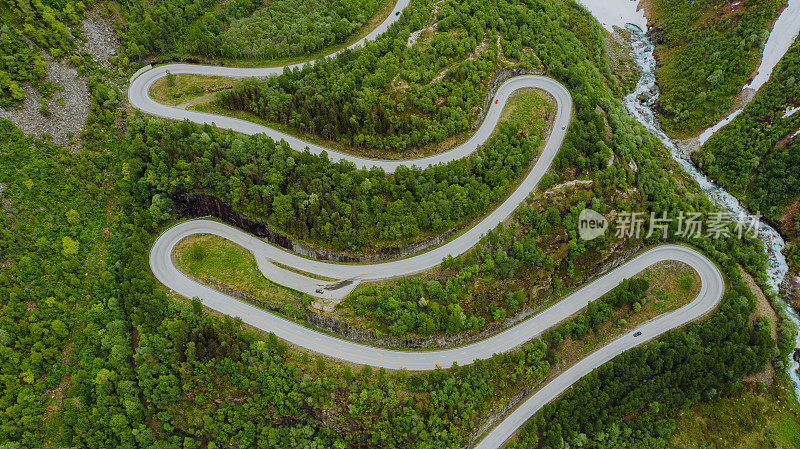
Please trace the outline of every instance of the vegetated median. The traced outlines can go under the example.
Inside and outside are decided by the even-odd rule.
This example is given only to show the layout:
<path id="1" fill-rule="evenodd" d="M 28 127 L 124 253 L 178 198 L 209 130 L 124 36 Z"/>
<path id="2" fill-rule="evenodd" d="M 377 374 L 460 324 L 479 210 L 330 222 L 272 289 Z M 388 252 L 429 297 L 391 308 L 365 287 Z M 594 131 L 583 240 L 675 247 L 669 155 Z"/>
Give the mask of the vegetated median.
<path id="1" fill-rule="evenodd" d="M 211 93 L 230 88 L 239 80 L 218 76 L 206 76 L 191 74 L 170 74 L 165 77 L 159 79 L 151 86 L 149 94 L 157 101 L 163 104 L 174 106 L 178 106 L 200 98 Z"/>
<path id="2" fill-rule="evenodd" d="M 236 290 L 251 296 L 266 306 L 284 311 L 285 314 L 303 318 L 306 314 L 306 308 L 311 302 L 311 298 L 307 295 L 294 291 L 274 283 L 263 276 L 258 268 L 253 255 L 243 248 L 221 237 L 205 234 L 199 234 L 187 237 L 176 245 L 173 254 L 174 265 L 188 276 L 213 288 L 225 287 Z"/>
<path id="3" fill-rule="evenodd" d="M 262 275 L 251 253 L 243 248 L 221 237 L 199 233 L 184 239 L 174 248 L 173 260 L 178 268 L 186 275 L 212 288 L 240 292 L 255 299 L 260 305 L 300 319 L 306 316 L 312 298 L 273 283 Z M 586 326 L 590 323 L 595 330 L 593 339 L 585 340 L 586 330 L 567 330 L 563 338 L 557 339 L 566 341 L 562 348 L 567 360 L 580 359 L 576 351 L 584 355 L 623 330 L 628 329 L 656 316 L 681 306 L 695 297 L 700 287 L 700 281 L 695 271 L 681 263 L 673 262 L 662 262 L 646 269 L 633 278 L 643 280 L 647 286 L 635 301 L 613 310 L 605 307 L 599 313 L 596 306 L 590 306 L 590 322 L 580 319 L 576 326 Z M 381 316 L 391 310 L 392 297 L 381 301 L 388 303 L 379 305 L 377 311 L 363 312 L 365 320 L 355 327 L 380 338 L 388 334 L 396 338 L 410 338 L 418 340 L 420 335 L 412 331 L 406 334 L 391 333 L 379 322 L 369 317 L 376 313 Z M 432 336 L 428 335 L 432 340 L 449 341 L 451 345 L 473 340 L 487 329 L 486 324 L 493 323 L 490 315 L 488 320 L 479 317 L 480 326 L 473 327 L 469 333 L 463 333 L 463 327 L 442 327 Z M 451 318 L 452 307 L 440 306 L 433 296 L 428 303 L 423 294 L 418 306 L 420 313 L 437 322 L 445 323 Z M 371 289 L 368 284 L 359 289 L 358 295 Z M 341 320 L 338 309 L 330 317 Z M 386 281 L 381 283 L 391 285 L 396 281 Z M 385 315 L 390 320 L 400 319 Z M 603 323 L 598 329 L 598 319 Z M 548 305 L 558 301 L 553 299 Z M 597 312 L 601 318 L 594 317 Z"/>
<path id="4" fill-rule="evenodd" d="M 342 152 L 364 157 L 393 160 L 423 157 L 446 151 L 464 142 L 475 130 L 470 129 L 456 133 L 435 144 L 431 144 L 398 152 L 391 149 L 380 149 L 362 146 L 353 146 L 342 140 L 334 140 L 323 138 L 318 135 L 280 123 L 270 121 L 246 110 L 234 110 L 221 106 L 218 96 L 210 95 L 214 93 L 235 88 L 237 83 L 250 82 L 223 77 L 181 74 L 176 76 L 176 80 L 172 88 L 167 87 L 166 77 L 158 80 L 152 87 L 150 93 L 158 102 L 175 106 L 184 105 L 188 109 L 246 120 L 275 129 L 318 145 Z M 505 122 L 519 128 L 521 137 L 535 136 L 543 140 L 552 121 L 557 105 L 548 92 L 538 89 L 524 89 L 514 93 L 505 105 L 498 124 Z"/>

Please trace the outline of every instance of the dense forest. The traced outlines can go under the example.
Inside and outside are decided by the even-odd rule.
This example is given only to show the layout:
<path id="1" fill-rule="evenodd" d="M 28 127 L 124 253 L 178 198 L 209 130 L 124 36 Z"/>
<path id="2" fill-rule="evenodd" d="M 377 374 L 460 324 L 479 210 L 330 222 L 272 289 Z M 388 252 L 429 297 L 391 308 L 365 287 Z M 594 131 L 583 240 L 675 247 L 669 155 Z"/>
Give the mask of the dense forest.
<path id="1" fill-rule="evenodd" d="M 609 260 L 626 252 L 663 241 L 661 230 L 632 241 L 621 241 L 608 235 L 588 242 L 578 238 L 574 231 L 580 211 L 588 206 L 596 210 L 607 210 L 606 202 L 635 209 L 648 206 L 646 200 L 639 197 L 626 200 L 616 195 L 598 196 L 590 189 L 564 195 L 560 198 L 549 195 L 546 201 L 534 201 L 520 207 L 512 220 L 487 234 L 475 248 L 458 257 L 445 259 L 438 276 L 413 277 L 375 287 L 366 287 L 354 293 L 336 308 L 340 316 L 358 326 L 374 329 L 380 334 L 394 336 L 469 335 L 485 330 L 487 325 L 499 324 L 526 309 L 536 309 L 582 285 Z M 750 270 L 756 270 L 765 263 L 758 241 L 744 242 L 719 241 L 714 243 L 715 251 L 734 254 Z M 640 286 L 625 285 L 621 288 L 635 294 L 623 301 L 612 300 L 602 313 L 625 306 L 634 307 Z M 707 244 L 707 237 L 693 238 L 675 237 L 675 227 L 669 230 L 671 241 L 703 246 Z M 690 205 L 678 202 L 667 214 L 674 217 Z M 644 228 L 648 230 L 650 223 L 644 222 Z M 584 336 L 586 326 L 578 334 Z M 730 235 L 736 234 L 731 226 Z M 618 222 L 612 221 L 612 229 Z"/>
<path id="2" fill-rule="evenodd" d="M 472 199 L 497 198 L 535 156 L 536 136 L 520 136 L 516 128 L 505 128 L 476 156 L 458 164 L 386 175 L 287 150 L 285 145 L 262 138 L 249 138 L 186 123 L 170 123 L 125 113 L 117 80 L 128 77 L 97 69 L 86 57 L 75 60 L 86 74 L 92 104 L 79 151 L 70 152 L 45 140 L 26 136 L 5 119 L 0 124 L 0 447 L 147 448 L 318 447 L 463 447 L 493 409 L 524 388 L 547 380 L 560 360 L 554 357 L 563 336 L 591 338 L 610 308 L 633 306 L 645 284 L 630 282 L 540 340 L 530 341 L 519 350 L 464 367 L 453 366 L 422 373 L 395 372 L 343 365 L 288 346 L 271 335 L 257 334 L 236 320 L 205 313 L 199 301 L 171 296 L 151 275 L 146 256 L 153 237 L 176 219 L 169 195 L 210 192 L 288 233 L 301 234 L 296 214 L 315 192 L 329 194 L 324 206 L 350 221 L 352 229 L 330 225 L 330 240 L 362 232 L 364 222 L 353 228 L 351 217 L 374 201 L 373 188 L 403 207 L 406 195 L 432 196 L 439 184 Z M 473 252 L 445 263 L 445 274 L 454 278 L 479 266 L 479 276 L 506 280 L 521 274 L 521 265 L 549 264 L 538 239 L 558 234 L 558 270 L 577 283 L 584 275 L 582 262 L 612 249 L 613 240 L 578 241 L 573 221 L 581 202 L 603 211 L 606 207 L 647 212 L 710 211 L 711 205 L 672 163 L 663 148 L 625 113 L 605 63 L 598 25 L 579 7 L 552 2 L 501 3 L 502 13 L 476 25 L 526 31 L 520 20 L 535 19 L 543 36 L 520 32 L 520 40 L 501 40 L 505 53 L 534 47 L 548 72 L 568 84 L 576 101 L 576 114 L 566 142 L 543 186 L 590 175 L 594 186 L 556 210 L 531 199 L 508 226 L 492 232 Z M 734 391 L 742 375 L 759 370 L 771 360 L 782 373 L 792 342 L 791 328 L 783 326 L 776 345 L 763 322 L 749 323 L 756 301 L 738 273 L 741 264 L 763 281 L 765 260 L 753 242 L 702 237 L 689 241 L 719 263 L 726 276 L 726 297 L 712 317 L 620 356 L 580 382 L 576 388 L 543 410 L 523 432 L 519 445 L 536 447 L 645 445 L 664 446 L 674 426 L 674 410 Z M 47 6 L 39 1 L 14 3 L 12 8 L 33 8 L 31 17 L 14 21 L 36 44 L 54 55 L 74 49 L 53 20 L 84 9 L 80 2 Z M 495 295 L 492 316 L 519 306 L 514 282 L 509 290 Z M 172 9 L 176 21 L 209 8 L 208 4 L 188 4 Z M 436 285 L 407 282 L 399 288 L 438 292 Z M 155 23 L 149 11 L 168 7 L 161 4 L 143 9 L 137 20 Z M 629 243 L 641 246 L 659 243 L 659 234 Z M 402 220 L 415 210 L 391 210 L 388 201 L 385 209 Z M 459 17 L 484 17 L 474 4 Z M 395 41 L 392 36 L 363 51 L 371 52 Z M 359 203 L 339 205 L 349 199 L 359 189 Z M 476 196 L 466 196 L 471 184 Z"/>
<path id="3" fill-rule="evenodd" d="M 751 329 L 747 325 L 747 317 L 753 309 L 755 299 L 741 279 L 731 275 L 728 280 L 725 300 L 718 312 L 708 322 L 690 325 L 685 331 L 672 331 L 660 339 L 660 343 L 632 349 L 582 379 L 561 400 L 547 405 L 523 428 L 518 442 L 510 447 L 558 448 L 568 446 L 603 448 L 627 447 L 635 442 L 636 447 L 661 448 L 674 430 L 674 420 L 664 419 L 664 415 L 699 401 L 729 394 L 739 387 L 739 376 L 753 371 L 777 352 L 766 320 L 759 320 Z M 632 416 L 634 425 L 625 421 Z"/>
<path id="4" fill-rule="evenodd" d="M 483 213 L 491 203 L 501 197 L 527 167 L 541 136 L 525 136 L 512 126 L 503 126 L 477 155 L 439 167 L 403 170 L 389 177 L 377 171 L 362 171 L 343 163 L 329 164 L 322 158 L 293 153 L 265 139 L 216 134 L 193 125 L 166 126 L 152 120 L 131 120 L 130 130 L 142 134 L 131 169 L 135 175 L 142 171 L 153 196 L 209 193 L 219 197 L 249 217 L 267 223 L 294 237 L 338 249 L 357 250 L 408 241 L 411 236 L 442 232 Z M 276 102 L 298 120 L 319 123 L 335 137 L 337 123 L 370 137 L 351 136 L 355 140 L 369 139 L 398 149 L 441 140 L 451 134 L 468 128 L 467 111 L 483 99 L 486 73 L 474 69 L 485 60 L 486 70 L 496 66 L 496 57 L 467 61 L 456 72 L 471 75 L 450 80 L 450 75 L 426 88 L 425 101 L 432 102 L 440 89 L 450 91 L 452 106 L 431 104 L 434 117 L 399 114 L 393 96 L 370 87 L 372 77 L 384 84 L 393 76 L 387 63 L 408 51 L 411 57 L 400 62 L 425 67 L 423 56 L 397 43 L 396 35 L 408 33 L 408 24 L 397 25 L 375 42 L 313 66 L 268 79 L 265 83 L 299 91 L 290 101 Z M 615 147 L 623 156 L 631 152 L 638 138 L 625 139 L 611 131 L 627 127 L 604 84 L 616 80 L 603 62 L 601 75 L 594 68 L 604 48 L 598 26 L 576 7 L 542 3 L 548 14 L 541 27 L 571 52 L 556 50 L 551 42 L 526 28 L 526 44 L 541 45 L 541 54 L 552 54 L 551 59 L 542 58 L 553 72 L 574 88 L 577 121 L 570 126 L 566 143 L 556 163 L 556 170 L 576 165 L 580 173 L 604 168 Z M 543 15 L 502 3 L 488 11 L 467 3 L 455 10 L 447 4 L 440 6 L 442 22 L 453 24 L 470 21 L 469 29 L 500 23 L 508 24 L 519 13 L 530 14 L 541 23 Z M 241 101 L 267 87 L 251 82 L 224 96 L 222 102 Z M 563 24 L 584 24 L 590 28 L 579 36 L 564 36 Z M 352 106 L 363 111 L 344 123 L 333 118 Z M 519 34 L 511 41 L 500 40 L 506 48 L 522 47 Z M 164 136 L 139 131 L 154 126 L 164 126 Z M 619 168 L 610 166 L 604 176 L 619 177 Z M 416 8 L 408 22 L 423 23 Z M 408 118 L 407 125 L 393 125 L 396 116 Z M 462 110 L 460 94 L 469 99 Z M 409 99 L 419 97 L 410 90 Z"/>
<path id="5" fill-rule="evenodd" d="M 406 20 L 394 25 L 391 30 L 364 48 L 343 52 L 342 56 L 258 82 L 250 82 L 220 94 L 219 103 L 224 108 L 247 111 L 259 117 L 321 138 L 345 142 L 349 145 L 403 153 L 415 148 L 440 142 L 452 134 L 468 130 L 484 101 L 487 80 L 501 65 L 501 57 L 511 58 L 524 68 L 541 69 L 563 82 L 576 93 L 576 108 L 587 128 L 578 130 L 576 145 L 584 146 L 602 140 L 603 117 L 595 112 L 601 83 L 605 82 L 618 94 L 619 82 L 604 59 L 605 45 L 596 24 L 591 24 L 577 6 L 537 0 L 527 7 L 506 0 L 492 4 L 472 0 L 460 2 L 448 1 L 441 3 L 434 18 L 436 33 L 429 39 L 406 45 L 409 33 L 425 26 L 429 11 L 417 4 Z"/>
<path id="6" fill-rule="evenodd" d="M 752 74 L 760 59 L 761 51 L 773 21 L 785 2 L 781 0 L 745 0 L 738 2 L 723 0 L 655 0 L 652 5 L 656 29 L 652 37 L 657 45 L 656 54 L 658 61 L 656 75 L 661 93 L 657 103 L 663 128 L 672 135 L 681 136 L 693 135 L 699 130 L 716 122 L 727 109 L 732 106 L 734 97 Z"/>
<path id="7" fill-rule="evenodd" d="M 19 25 L 21 29 L 14 31 L 8 30 L 2 34 L 9 36 L 10 40 L 17 40 L 13 37 L 16 33 L 18 40 L 20 31 L 37 46 L 56 58 L 71 54 L 76 48 L 76 37 L 81 35 L 79 29 L 71 28 L 79 23 L 81 14 L 86 7 L 82 1 L 38 0 L 32 2 L 25 0 L 3 0 L 0 15 L 4 20 L 4 28 Z M 6 42 L 3 42 L 3 51 L 7 52 Z M 25 50 L 20 52 L 25 61 Z M 21 44 L 16 44 L 27 47 L 27 43 Z"/>
<path id="8" fill-rule="evenodd" d="M 45 76 L 44 64 L 40 56 L 35 53 L 15 28 L 4 25 L 0 29 L 0 107 L 9 107 L 16 101 L 20 101 L 25 97 L 21 82 L 28 81 L 38 84 Z"/>
<path id="9" fill-rule="evenodd" d="M 242 328 L 238 322 L 204 314 L 199 302 L 175 302 L 159 290 L 142 257 L 147 248 L 148 235 L 161 220 L 125 169 L 117 152 L 132 144 L 109 135 L 79 155 L 24 136 L 3 121 L 2 136 L 3 229 L 2 242 L 6 254 L 13 255 L 3 268 L 2 349 L 8 360 L 20 359 L 20 363 L 3 363 L 3 375 L 22 380 L 15 389 L 5 389 L 1 439 L 38 447 L 44 443 L 41 418 L 53 443 L 81 447 L 242 447 L 287 447 L 300 445 L 394 447 L 460 447 L 496 402 L 543 377 L 551 367 L 558 338 L 550 333 L 546 341 L 533 341 L 520 351 L 468 366 L 415 374 L 353 369 L 289 349 L 273 337 L 264 338 Z M 596 439 L 598 434 L 616 428 L 623 434 L 664 438 L 669 434 L 650 425 L 667 419 L 670 408 L 728 392 L 740 375 L 757 369 L 775 354 L 775 344 L 760 324 L 751 329 L 746 318 L 755 303 L 747 287 L 730 291 L 723 308 L 711 321 L 692 326 L 688 337 L 680 331 L 626 355 L 575 390 L 561 406 L 592 408 L 599 388 L 607 405 L 602 417 L 587 414 L 584 420 L 558 424 L 567 437 L 578 431 Z M 644 285 L 631 285 L 631 289 L 617 290 L 602 301 L 615 306 L 634 299 Z M 600 322 L 602 306 L 574 319 L 586 323 Z M 631 421 L 621 421 L 631 408 L 645 406 L 648 412 Z M 726 272 L 736 279 L 735 260 L 716 250 L 716 257 L 727 258 Z M 680 385 L 665 396 L 663 385 Z M 556 430 L 545 429 L 548 438 L 557 438 Z M 36 245 L 27 245 L 27 236 L 36 236 Z"/>
<path id="10" fill-rule="evenodd" d="M 365 26 L 381 4 L 378 0 L 336 0 L 331 2 L 290 0 L 278 0 L 267 3 L 253 0 L 236 0 L 225 2 L 217 0 L 171 0 L 152 5 L 146 1 L 132 0 L 123 3 L 124 22 L 116 24 L 122 29 L 120 56 L 123 65 L 142 58 L 191 55 L 203 58 L 246 58 L 269 59 L 297 56 L 315 52 L 345 41 L 355 32 Z"/>
<path id="11" fill-rule="evenodd" d="M 252 137 L 213 132 L 210 126 L 203 127 L 187 122 L 176 125 L 166 124 L 153 119 L 131 119 L 128 129 L 133 143 L 128 168 L 130 175 L 143 178 L 140 187 L 150 189 L 153 195 L 169 196 L 203 193 L 214 195 L 250 217 L 268 223 L 292 236 L 339 250 L 353 251 L 405 241 L 427 234 L 440 233 L 486 212 L 490 206 L 503 196 L 536 155 L 540 139 L 536 135 L 518 140 L 516 128 L 505 127 L 471 158 L 425 169 L 402 168 L 389 177 L 381 170 L 358 169 L 345 162 L 332 163 L 326 157 L 294 152 L 284 143 L 277 143 L 263 136 Z"/>
<path id="12" fill-rule="evenodd" d="M 331 2 L 316 0 L 283 0 L 271 2 L 265 7 L 256 10 L 251 16 L 238 18 L 231 21 L 229 28 L 221 33 L 219 39 L 220 46 L 218 50 L 220 56 L 238 58 L 270 59 L 318 52 L 336 43 L 344 42 L 355 32 L 365 25 L 381 3 L 377 0 L 338 0 Z"/>
<path id="13" fill-rule="evenodd" d="M 107 226 L 104 212 L 108 199 L 106 192 L 108 156 L 101 153 L 88 153 L 76 158 L 62 148 L 27 137 L 7 121 L 0 119 L 0 185 L 3 191 L 0 206 L 0 298 L 0 347 L 3 383 L 0 442 L 16 441 L 23 447 L 42 447 L 42 418 L 52 395 L 70 374 L 69 361 L 74 360 L 73 349 L 84 344 L 85 310 L 91 302 L 102 302 L 100 291 L 109 287 L 110 276 L 103 276 L 105 256 L 101 241 L 106 237 L 100 230 Z"/>
<path id="14" fill-rule="evenodd" d="M 762 212 L 765 217 L 778 224 L 779 230 L 793 242 L 789 250 L 791 263 L 796 267 L 800 266 L 800 256 L 796 248 L 796 241 L 800 234 L 798 210 L 790 208 L 800 197 L 800 178 L 797 171 L 800 166 L 800 140 L 797 136 L 797 131 L 800 126 L 800 113 L 790 113 L 796 105 L 800 105 L 800 40 L 796 40 L 777 67 L 770 80 L 743 112 L 711 138 L 693 157 L 699 167 L 713 179 L 743 201 L 748 209 Z"/>

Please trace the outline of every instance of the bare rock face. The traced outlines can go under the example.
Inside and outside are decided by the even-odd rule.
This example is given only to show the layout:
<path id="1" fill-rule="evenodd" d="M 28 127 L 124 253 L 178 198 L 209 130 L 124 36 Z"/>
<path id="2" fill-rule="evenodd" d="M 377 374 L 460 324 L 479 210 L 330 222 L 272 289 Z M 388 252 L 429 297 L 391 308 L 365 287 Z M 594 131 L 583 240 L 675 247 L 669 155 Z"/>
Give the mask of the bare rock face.
<path id="1" fill-rule="evenodd" d="M 46 82 L 55 83 L 58 87 L 52 97 L 42 102 L 40 93 L 29 84 L 23 85 L 25 96 L 23 102 L 8 109 L 0 109 L 0 118 L 8 119 L 24 132 L 41 138 L 46 133 L 54 143 L 76 150 L 80 147 L 80 135 L 85 125 L 90 108 L 90 98 L 85 77 L 79 74 L 77 68 L 70 65 L 64 60 L 60 61 L 53 60 L 45 51 L 39 49 L 40 54 L 46 65 Z M 119 44 L 113 27 L 104 19 L 95 13 L 89 13 L 82 23 L 83 32 L 87 38 L 84 48 L 91 53 L 96 61 L 105 67 L 110 66 L 108 58 L 116 53 Z M 26 39 L 30 45 L 36 47 L 33 42 Z"/>
<path id="2" fill-rule="evenodd" d="M 796 310 L 800 311 L 800 273 L 796 273 L 792 274 L 790 271 L 783 280 L 780 287 L 786 292 L 783 298 L 785 302 Z"/>
<path id="3" fill-rule="evenodd" d="M 87 39 L 84 48 L 92 55 L 93 59 L 103 67 L 110 67 L 109 58 L 117 54 L 117 50 L 119 43 L 115 31 L 112 26 L 106 19 L 95 13 L 89 13 L 81 24 L 84 34 Z"/>
<path id="4" fill-rule="evenodd" d="M 686 160 L 691 160 L 691 154 L 698 150 L 699 150 L 700 144 L 698 137 L 695 137 L 675 142 L 678 149 L 678 153 L 680 157 Z"/>
<path id="5" fill-rule="evenodd" d="M 528 74 L 535 74 L 538 72 L 522 67 L 515 67 L 517 68 L 506 69 L 502 69 L 495 73 L 489 84 L 489 88 L 485 97 L 483 106 L 480 111 L 476 119 L 472 124 L 472 128 L 476 128 L 481 124 L 490 105 L 495 93 L 500 85 L 507 80 L 516 76 Z"/>
<path id="6" fill-rule="evenodd" d="M 661 45 L 664 43 L 663 28 L 659 26 L 653 26 L 645 33 L 652 43 L 656 45 Z"/>

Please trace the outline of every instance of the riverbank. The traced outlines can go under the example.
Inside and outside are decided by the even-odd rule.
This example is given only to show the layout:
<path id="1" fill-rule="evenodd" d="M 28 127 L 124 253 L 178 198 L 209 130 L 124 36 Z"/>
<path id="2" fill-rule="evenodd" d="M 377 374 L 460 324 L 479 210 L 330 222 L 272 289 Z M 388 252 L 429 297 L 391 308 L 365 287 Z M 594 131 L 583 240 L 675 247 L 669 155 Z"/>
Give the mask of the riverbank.
<path id="1" fill-rule="evenodd" d="M 733 217 L 742 217 L 746 220 L 752 219 L 750 214 L 735 197 L 715 184 L 696 168 L 690 161 L 683 157 L 676 141 L 669 137 L 661 128 L 654 106 L 659 96 L 659 89 L 656 83 L 655 71 L 656 61 L 654 55 L 655 48 L 643 30 L 634 25 L 628 25 L 628 29 L 638 37 L 633 45 L 634 58 L 642 70 L 642 75 L 636 89 L 625 98 L 625 103 L 630 113 L 656 136 L 669 150 L 673 158 L 688 175 L 699 184 L 704 193 L 715 203 L 727 209 Z M 754 224 L 759 232 L 759 237 L 769 258 L 769 267 L 766 274 L 766 286 L 777 293 L 788 272 L 788 266 L 783 251 L 785 243 L 781 235 L 773 228 L 763 221 L 758 221 Z M 792 360 L 789 374 L 795 386 L 800 384 L 800 377 L 798 373 L 798 363 Z M 786 316 L 796 324 L 800 323 L 798 312 L 786 305 Z M 800 333 L 796 337 L 796 346 L 800 346 Z"/>

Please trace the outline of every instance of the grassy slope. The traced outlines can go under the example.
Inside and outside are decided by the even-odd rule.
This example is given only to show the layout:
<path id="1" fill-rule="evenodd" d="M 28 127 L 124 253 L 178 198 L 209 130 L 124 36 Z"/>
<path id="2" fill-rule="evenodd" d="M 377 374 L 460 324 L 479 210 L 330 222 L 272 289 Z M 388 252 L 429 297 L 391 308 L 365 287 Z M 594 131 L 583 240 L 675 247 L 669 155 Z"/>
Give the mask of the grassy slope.
<path id="1" fill-rule="evenodd" d="M 700 289 L 700 279 L 696 272 L 685 264 L 668 261 L 655 264 L 634 277 L 647 279 L 651 283 L 647 293 L 645 305 L 638 312 L 634 312 L 630 307 L 624 307 L 615 311 L 613 318 L 601 326 L 596 334 L 590 334 L 583 339 L 574 340 L 570 337 L 564 340 L 557 354 L 557 359 L 565 362 L 564 369 L 581 360 L 594 351 L 623 334 L 630 331 L 645 322 L 658 316 L 681 307 L 692 300 L 698 293 Z"/>
<path id="2" fill-rule="evenodd" d="M 554 108 L 542 95 L 549 95 L 537 90 L 525 90 L 518 92 L 511 97 L 507 103 L 500 117 L 500 121 L 508 121 L 510 124 L 521 127 L 526 136 L 533 135 L 544 136 L 546 131 L 547 119 Z"/>
<path id="3" fill-rule="evenodd" d="M 152 86 L 149 93 L 153 98 L 161 103 L 169 105 L 176 106 L 198 98 L 210 93 L 231 87 L 236 81 L 235 79 L 218 76 L 207 76 L 184 74 L 175 75 L 174 81 L 171 85 L 167 77 L 157 80 Z"/>
<path id="4" fill-rule="evenodd" d="M 657 25 L 663 28 L 663 43 L 658 45 L 656 54 L 659 61 L 656 74 L 662 94 L 658 102 L 661 111 L 662 125 L 669 134 L 681 138 L 692 136 L 701 129 L 716 122 L 726 110 L 732 106 L 735 96 L 757 66 L 763 44 L 772 21 L 783 4 L 783 0 L 746 0 L 732 4 L 727 0 L 654 0 L 651 11 Z"/>
<path id="5" fill-rule="evenodd" d="M 219 283 L 250 295 L 269 306 L 276 307 L 296 316 L 305 316 L 304 308 L 311 298 L 273 283 L 264 277 L 258 269 L 254 257 L 243 248 L 221 237 L 203 234 L 191 236 L 179 242 L 173 253 L 173 258 L 177 267 L 186 274 L 206 284 Z"/>
<path id="6" fill-rule="evenodd" d="M 710 402 L 699 404 L 679 414 L 676 420 L 676 432 L 670 440 L 671 446 L 677 449 L 722 449 L 777 448 L 783 449 L 800 448 L 800 407 L 797 402 L 784 387 L 776 386 L 765 388 L 749 386 L 729 397 L 716 399 Z"/>

